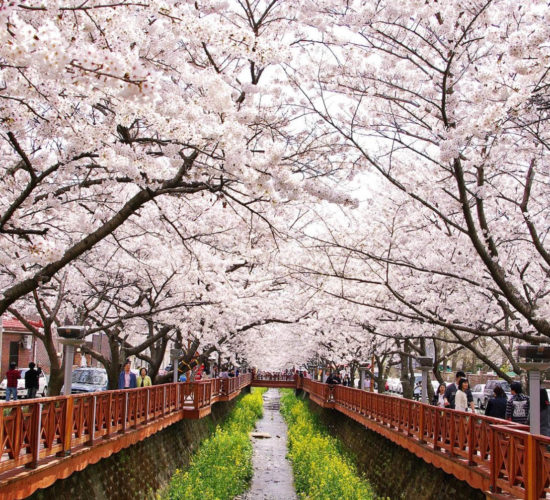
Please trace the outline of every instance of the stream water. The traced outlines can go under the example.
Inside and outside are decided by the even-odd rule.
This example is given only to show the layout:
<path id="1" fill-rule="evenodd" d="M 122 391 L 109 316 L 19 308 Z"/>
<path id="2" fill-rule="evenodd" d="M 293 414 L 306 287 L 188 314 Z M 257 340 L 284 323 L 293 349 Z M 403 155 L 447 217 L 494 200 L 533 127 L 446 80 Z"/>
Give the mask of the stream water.
<path id="1" fill-rule="evenodd" d="M 280 402 L 280 394 L 278 389 L 270 389 L 263 394 L 264 404 L 264 415 L 256 424 L 256 430 L 251 437 L 254 451 L 253 456 L 253 464 L 254 474 L 249 492 L 234 500 L 297 500 L 293 482 L 293 475 L 290 462 L 286 459 L 287 447 L 287 426 L 279 410 Z"/>

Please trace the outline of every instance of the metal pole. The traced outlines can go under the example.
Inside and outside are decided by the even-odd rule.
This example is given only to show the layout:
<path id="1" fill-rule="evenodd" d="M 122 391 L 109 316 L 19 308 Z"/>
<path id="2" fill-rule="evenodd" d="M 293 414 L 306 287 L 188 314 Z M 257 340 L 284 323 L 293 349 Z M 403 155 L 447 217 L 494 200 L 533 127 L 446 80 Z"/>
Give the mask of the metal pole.
<path id="1" fill-rule="evenodd" d="M 540 434 L 540 370 L 530 370 L 528 373 L 529 378 L 530 414 L 530 432 L 533 434 Z"/>
<path id="2" fill-rule="evenodd" d="M 72 368 L 74 357 L 74 345 L 66 344 L 64 346 L 64 364 L 65 362 L 64 371 L 64 395 L 70 395 L 72 386 Z"/>
<path id="3" fill-rule="evenodd" d="M 177 358 L 173 358 L 172 360 L 173 374 L 173 381 L 174 383 L 178 382 L 178 360 Z"/>
<path id="4" fill-rule="evenodd" d="M 365 372 L 364 368 L 359 367 L 359 389 L 363 390 L 364 388 L 364 384 Z"/>

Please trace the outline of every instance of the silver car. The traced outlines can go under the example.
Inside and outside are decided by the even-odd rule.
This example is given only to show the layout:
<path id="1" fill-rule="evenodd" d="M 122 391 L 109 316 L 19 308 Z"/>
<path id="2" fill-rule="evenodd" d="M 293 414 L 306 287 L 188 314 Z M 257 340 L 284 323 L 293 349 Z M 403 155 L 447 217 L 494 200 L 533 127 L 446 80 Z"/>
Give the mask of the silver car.
<path id="1" fill-rule="evenodd" d="M 484 392 L 485 388 L 485 384 L 476 384 L 471 390 L 475 407 L 479 409 L 483 409 L 485 408 L 485 404 L 484 400 L 485 396 Z"/>

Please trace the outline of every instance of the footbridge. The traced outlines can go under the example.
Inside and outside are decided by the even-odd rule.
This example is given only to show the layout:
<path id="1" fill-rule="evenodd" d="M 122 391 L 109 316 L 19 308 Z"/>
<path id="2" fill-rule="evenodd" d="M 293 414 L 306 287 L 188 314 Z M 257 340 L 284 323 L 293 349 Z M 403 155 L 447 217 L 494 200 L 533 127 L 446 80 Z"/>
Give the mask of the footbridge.
<path id="1" fill-rule="evenodd" d="M 234 378 L 212 379 L 189 383 L 175 383 L 142 388 L 46 398 L 0 404 L 0 499 L 21 499 L 87 466 L 142 440 L 182 419 L 199 419 L 209 414 L 214 403 L 236 398 L 244 388 L 251 386 L 293 388 L 309 393 L 310 400 L 322 407 L 338 411 L 414 454 L 419 458 L 485 492 L 488 498 L 519 498 L 531 500 L 550 497 L 550 438 L 529 433 L 528 427 L 498 419 L 440 408 L 401 398 L 342 386 L 332 386 L 295 375 L 275 374 L 254 376 L 246 374 Z"/>

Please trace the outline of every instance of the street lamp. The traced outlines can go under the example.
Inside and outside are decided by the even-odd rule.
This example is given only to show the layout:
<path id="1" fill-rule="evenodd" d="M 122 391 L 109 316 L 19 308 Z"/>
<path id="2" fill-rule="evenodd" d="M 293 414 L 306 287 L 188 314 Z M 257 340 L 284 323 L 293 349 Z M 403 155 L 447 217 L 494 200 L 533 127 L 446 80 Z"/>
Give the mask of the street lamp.
<path id="1" fill-rule="evenodd" d="M 550 346 L 546 345 L 520 345 L 518 348 L 518 359 L 523 360 L 518 363 L 520 367 L 528 372 L 530 405 L 530 432 L 533 434 L 540 434 L 540 374 L 550 369 Z"/>
<path id="2" fill-rule="evenodd" d="M 428 374 L 432 369 L 433 365 L 433 361 L 431 357 L 427 356 L 416 357 L 420 369 L 422 373 L 422 381 L 421 402 L 427 404 L 428 402 Z"/>
<path id="3" fill-rule="evenodd" d="M 60 343 L 64 346 L 64 395 L 70 395 L 72 386 L 72 364 L 73 366 L 75 348 L 80 346 L 85 342 L 84 338 L 86 330 L 85 326 L 65 325 L 57 328 Z"/>

